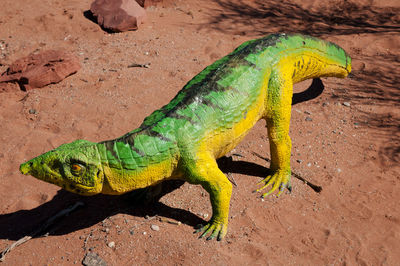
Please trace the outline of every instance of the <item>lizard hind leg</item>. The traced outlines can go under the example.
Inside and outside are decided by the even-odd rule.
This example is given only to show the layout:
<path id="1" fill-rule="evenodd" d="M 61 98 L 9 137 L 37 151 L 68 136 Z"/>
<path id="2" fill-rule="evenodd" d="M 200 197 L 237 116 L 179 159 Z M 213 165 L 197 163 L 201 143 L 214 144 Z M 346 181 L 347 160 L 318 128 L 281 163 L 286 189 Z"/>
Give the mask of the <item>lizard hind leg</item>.
<path id="1" fill-rule="evenodd" d="M 214 158 L 208 154 L 197 154 L 197 160 L 190 160 L 186 162 L 187 173 L 186 178 L 189 183 L 196 184 L 200 184 L 209 194 L 213 213 L 209 223 L 194 232 L 197 233 L 201 232 L 200 238 L 208 236 L 207 241 L 215 238 L 219 241 L 223 239 L 227 232 L 230 199 L 232 191 L 232 185 L 228 179 L 219 168 Z"/>

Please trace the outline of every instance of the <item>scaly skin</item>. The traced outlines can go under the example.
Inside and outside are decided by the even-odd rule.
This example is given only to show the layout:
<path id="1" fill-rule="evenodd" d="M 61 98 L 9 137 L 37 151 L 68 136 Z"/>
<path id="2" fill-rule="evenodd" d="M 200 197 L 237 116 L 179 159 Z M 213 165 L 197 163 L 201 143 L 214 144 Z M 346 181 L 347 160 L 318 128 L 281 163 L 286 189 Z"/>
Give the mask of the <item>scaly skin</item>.
<path id="1" fill-rule="evenodd" d="M 278 196 L 290 183 L 291 171 L 290 167 L 291 141 L 288 133 L 291 113 L 292 85 L 306 79 L 320 77 L 345 77 L 351 72 L 351 60 L 344 50 L 334 44 L 308 36 L 277 34 L 244 43 L 232 52 L 206 68 L 185 85 L 172 101 L 146 118 L 138 129 L 132 131 L 117 139 L 97 143 L 81 140 L 62 145 L 25 163 L 20 166 L 21 172 L 60 186 L 69 191 L 84 195 L 90 195 L 98 193 L 111 194 L 120 194 L 136 189 L 152 186 L 168 179 L 181 179 L 193 184 L 200 184 L 209 193 L 213 211 L 212 217 L 208 224 L 201 229 L 201 237 L 222 239 L 227 231 L 229 207 L 232 185 L 218 167 L 216 161 L 235 147 L 259 119 L 266 119 L 271 155 L 271 166 L 272 174 L 264 179 L 258 192 L 272 186 L 263 196 L 270 194 L 279 188 Z"/>

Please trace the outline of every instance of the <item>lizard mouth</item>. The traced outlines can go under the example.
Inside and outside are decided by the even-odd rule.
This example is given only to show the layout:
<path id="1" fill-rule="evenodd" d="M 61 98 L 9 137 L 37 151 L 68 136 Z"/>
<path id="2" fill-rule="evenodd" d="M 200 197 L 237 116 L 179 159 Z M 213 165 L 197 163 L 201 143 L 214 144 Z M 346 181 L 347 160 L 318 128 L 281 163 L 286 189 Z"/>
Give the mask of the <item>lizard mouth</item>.
<path id="1" fill-rule="evenodd" d="M 38 179 L 54 184 L 61 186 L 62 181 L 61 183 L 62 178 L 60 174 L 54 171 L 49 167 L 45 164 L 41 164 L 39 168 L 42 170 L 39 170 L 35 162 L 30 161 L 27 162 L 20 165 L 20 172 L 25 175 L 29 175 L 33 176 Z"/>

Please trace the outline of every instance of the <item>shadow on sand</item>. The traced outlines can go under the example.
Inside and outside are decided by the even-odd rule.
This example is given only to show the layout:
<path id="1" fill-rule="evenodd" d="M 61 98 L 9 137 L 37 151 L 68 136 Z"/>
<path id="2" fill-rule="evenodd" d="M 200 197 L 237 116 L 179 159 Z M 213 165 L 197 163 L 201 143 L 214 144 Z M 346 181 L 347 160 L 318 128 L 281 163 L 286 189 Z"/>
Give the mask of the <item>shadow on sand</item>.
<path id="1" fill-rule="evenodd" d="M 340 35 L 361 33 L 390 32 L 396 33 L 400 32 L 400 22 L 397 15 L 400 11 L 400 8 L 382 8 L 372 7 L 368 5 L 357 5 L 348 1 L 338 1 L 327 6 L 322 6 L 317 9 L 309 10 L 305 9 L 299 5 L 288 1 L 274 0 L 270 1 L 258 0 L 253 1 L 233 0 L 216 0 L 217 3 L 220 8 L 208 10 L 209 20 L 206 24 L 200 26 L 201 28 L 210 27 L 214 30 L 221 31 L 231 34 L 254 36 L 257 35 L 265 35 L 274 32 L 287 32 L 294 28 L 299 33 L 308 34 L 316 36 L 327 34 L 333 34 Z"/>

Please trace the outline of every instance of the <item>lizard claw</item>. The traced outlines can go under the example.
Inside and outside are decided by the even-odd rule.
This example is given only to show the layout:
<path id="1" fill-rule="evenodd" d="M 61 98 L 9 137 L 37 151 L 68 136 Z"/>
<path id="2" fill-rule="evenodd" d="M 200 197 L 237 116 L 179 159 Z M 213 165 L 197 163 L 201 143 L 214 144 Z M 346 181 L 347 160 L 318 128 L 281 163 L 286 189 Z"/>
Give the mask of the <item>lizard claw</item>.
<path id="1" fill-rule="evenodd" d="M 279 191 L 277 195 L 278 197 L 281 195 L 285 188 L 288 188 L 290 192 L 291 190 L 290 177 L 290 172 L 286 173 L 282 171 L 279 171 L 275 173 L 275 174 L 267 176 L 266 178 L 257 184 L 258 185 L 265 183 L 264 184 L 264 185 L 257 189 L 256 192 L 259 192 L 264 189 L 271 185 L 272 186 L 270 190 L 262 195 L 261 197 L 263 198 L 269 195 L 279 188 Z"/>
<path id="2" fill-rule="evenodd" d="M 227 232 L 227 228 L 224 224 L 215 222 L 211 222 L 204 226 L 203 226 L 195 231 L 194 233 L 203 233 L 198 237 L 201 238 L 202 238 L 208 235 L 209 233 L 209 236 L 205 239 L 207 240 L 211 240 L 217 237 L 217 241 L 221 241 L 226 234 Z"/>

